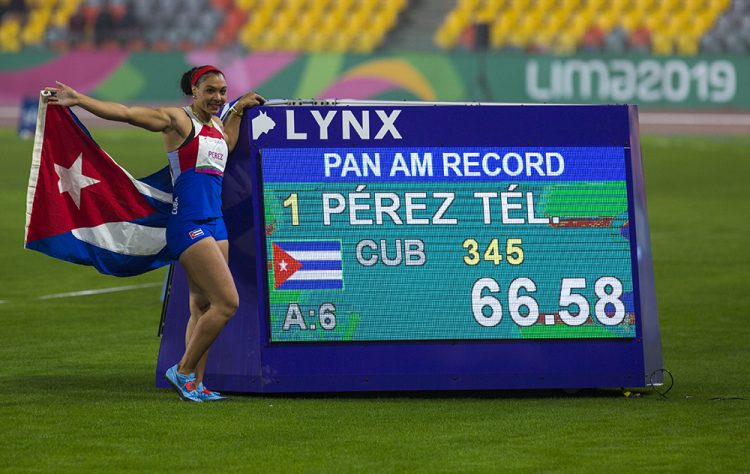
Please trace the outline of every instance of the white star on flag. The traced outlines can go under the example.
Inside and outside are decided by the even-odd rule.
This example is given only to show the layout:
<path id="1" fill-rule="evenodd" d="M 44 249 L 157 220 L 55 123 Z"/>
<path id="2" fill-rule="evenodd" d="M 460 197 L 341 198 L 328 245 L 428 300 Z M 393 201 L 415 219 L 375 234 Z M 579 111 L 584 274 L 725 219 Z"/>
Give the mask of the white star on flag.
<path id="1" fill-rule="evenodd" d="M 286 261 L 282 260 L 279 264 L 281 271 L 287 271 L 287 265 L 288 265 Z"/>
<path id="2" fill-rule="evenodd" d="M 82 174 L 82 153 L 79 153 L 78 157 L 69 169 L 54 163 L 55 170 L 59 177 L 58 187 L 61 194 L 68 192 L 79 210 L 80 208 L 81 190 L 89 186 L 96 184 L 100 181 Z"/>

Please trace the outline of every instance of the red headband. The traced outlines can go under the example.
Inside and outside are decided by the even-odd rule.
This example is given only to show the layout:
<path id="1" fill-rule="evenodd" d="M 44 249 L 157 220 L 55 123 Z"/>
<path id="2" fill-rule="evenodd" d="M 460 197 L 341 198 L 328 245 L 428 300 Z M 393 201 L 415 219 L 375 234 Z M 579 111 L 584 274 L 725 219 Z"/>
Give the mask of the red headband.
<path id="1" fill-rule="evenodd" d="M 197 82 L 201 76 L 207 73 L 211 72 L 215 72 L 220 74 L 224 74 L 219 69 L 214 66 L 208 65 L 202 67 L 198 69 L 192 74 L 191 79 L 191 85 L 196 87 Z"/>

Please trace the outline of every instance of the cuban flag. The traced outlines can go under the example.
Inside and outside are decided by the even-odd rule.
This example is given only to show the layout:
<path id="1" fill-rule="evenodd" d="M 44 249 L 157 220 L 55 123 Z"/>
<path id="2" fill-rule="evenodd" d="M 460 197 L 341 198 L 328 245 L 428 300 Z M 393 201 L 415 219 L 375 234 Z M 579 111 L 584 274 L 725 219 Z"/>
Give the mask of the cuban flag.
<path id="1" fill-rule="evenodd" d="M 343 289 L 341 241 L 286 241 L 286 242 L 272 242 L 274 285 L 275 290 L 304 290 Z"/>
<path id="2" fill-rule="evenodd" d="M 93 139 L 88 131 L 68 107 L 51 104 L 40 98 L 27 199 L 25 247 L 70 262 L 93 266 L 101 273 L 118 276 L 130 276 L 140 274 L 172 263 L 166 246 L 165 227 L 172 205 L 172 186 L 168 167 L 146 178 L 137 180 L 115 162 Z"/>
<path id="3" fill-rule="evenodd" d="M 241 97 L 242 96 L 240 96 L 229 102 L 225 104 L 218 114 L 217 114 L 222 122 L 226 119 L 230 112 L 231 107 L 237 103 Z"/>

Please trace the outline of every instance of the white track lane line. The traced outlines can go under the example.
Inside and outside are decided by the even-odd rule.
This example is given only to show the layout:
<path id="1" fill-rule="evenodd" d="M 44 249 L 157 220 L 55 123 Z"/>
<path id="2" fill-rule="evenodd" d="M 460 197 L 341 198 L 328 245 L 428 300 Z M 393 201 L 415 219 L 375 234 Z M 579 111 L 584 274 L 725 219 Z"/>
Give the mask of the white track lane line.
<path id="1" fill-rule="evenodd" d="M 644 112 L 639 114 L 639 123 L 649 125 L 687 125 L 710 126 L 750 126 L 750 115 L 742 114 L 699 113 L 666 113 Z"/>
<path id="2" fill-rule="evenodd" d="M 92 290 L 86 290 L 73 292 L 69 292 L 45 295 L 34 298 L 37 300 L 45 300 L 72 297 L 94 295 L 118 292 L 133 290 L 138 289 L 159 287 L 163 286 L 163 283 L 144 283 L 146 284 L 131 285 L 116 287 Z"/>

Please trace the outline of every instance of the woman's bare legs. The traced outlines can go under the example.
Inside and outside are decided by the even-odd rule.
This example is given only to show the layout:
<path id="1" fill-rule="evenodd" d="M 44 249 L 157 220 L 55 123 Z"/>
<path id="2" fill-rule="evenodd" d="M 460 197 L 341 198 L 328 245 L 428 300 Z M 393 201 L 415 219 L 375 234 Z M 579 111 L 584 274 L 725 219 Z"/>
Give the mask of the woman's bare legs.
<path id="1" fill-rule="evenodd" d="M 190 341 L 194 328 L 198 321 L 210 307 L 210 301 L 201 291 L 198 285 L 188 275 L 189 295 L 189 303 L 190 317 L 186 326 L 185 346 L 187 347 Z M 196 384 L 200 384 L 203 379 L 207 361 L 208 351 L 206 351 L 199 361 L 195 370 Z M 216 243 L 224 257 L 225 262 L 228 262 L 228 241 L 223 240 Z"/>
<path id="2" fill-rule="evenodd" d="M 189 247 L 180 257 L 180 262 L 186 270 L 191 287 L 191 320 L 193 320 L 193 302 L 200 316 L 188 323 L 190 334 L 187 341 L 185 352 L 178 366 L 181 374 L 195 373 L 203 358 L 203 365 L 209 347 L 235 312 L 239 304 L 239 297 L 226 260 L 226 254 L 212 237 L 208 237 Z M 202 311 L 207 300 L 208 308 Z"/>

